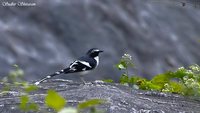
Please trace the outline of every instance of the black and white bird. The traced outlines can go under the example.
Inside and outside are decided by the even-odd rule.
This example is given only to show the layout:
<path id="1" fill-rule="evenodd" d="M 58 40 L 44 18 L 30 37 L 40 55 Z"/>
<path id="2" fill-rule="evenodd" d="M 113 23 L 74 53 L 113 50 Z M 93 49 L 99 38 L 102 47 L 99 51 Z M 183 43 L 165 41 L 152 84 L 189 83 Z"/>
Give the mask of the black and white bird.
<path id="1" fill-rule="evenodd" d="M 66 68 L 62 70 L 56 72 L 50 75 L 49 75 L 42 79 L 36 82 L 35 81 L 35 85 L 37 85 L 44 81 L 53 77 L 57 75 L 59 75 L 63 73 L 64 74 L 72 73 L 81 72 L 80 75 L 81 79 L 85 84 L 85 82 L 82 76 L 83 74 L 84 73 L 85 73 L 96 68 L 99 64 L 99 53 L 103 52 L 103 51 L 96 48 L 93 48 L 91 49 L 86 53 L 87 54 L 79 58 L 70 64 L 69 67 Z"/>

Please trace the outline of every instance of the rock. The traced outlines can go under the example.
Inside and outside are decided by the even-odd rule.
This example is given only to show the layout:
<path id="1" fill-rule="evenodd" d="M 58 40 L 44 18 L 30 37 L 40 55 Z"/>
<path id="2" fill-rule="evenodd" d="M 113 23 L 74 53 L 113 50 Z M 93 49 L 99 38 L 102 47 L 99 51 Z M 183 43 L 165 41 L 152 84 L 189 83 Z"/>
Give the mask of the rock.
<path id="1" fill-rule="evenodd" d="M 195 63 L 200 64 L 199 56 L 200 57 L 199 31 L 200 27 L 200 15 L 199 8 L 191 7 L 186 7 L 197 2 L 186 0 L 181 0 L 187 3 L 182 8 L 180 0 L 176 0 L 177 2 L 170 0 L 164 0 L 167 2 L 158 2 L 154 0 L 100 0 L 49 0 L 48 2 L 39 0 L 35 0 L 38 6 L 28 7 L 7 7 L 0 5 L 0 59 L 0 77 L 5 76 L 12 69 L 10 65 L 17 64 L 26 72 L 26 78 L 29 80 L 33 80 L 38 79 L 66 67 L 75 59 L 81 56 L 90 48 L 97 47 L 105 51 L 100 58 L 100 66 L 85 78 L 92 80 L 107 78 L 118 80 L 120 74 L 117 69 L 113 69 L 114 65 L 118 62 L 124 53 L 128 53 L 133 56 L 136 67 L 137 68 L 129 73 L 139 75 L 149 78 L 157 74 L 182 66 L 187 66 Z M 60 76 L 60 78 L 75 79 L 77 77 L 73 75 L 67 76 Z M 1 2 L 8 1 L 6 0 L 1 0 Z M 29 0 L 20 0 L 26 2 Z M 11 0 L 14 2 L 19 0 Z"/>
<path id="2" fill-rule="evenodd" d="M 146 91 L 136 90 L 129 87 L 114 83 L 104 83 L 100 81 L 96 81 L 92 83 L 90 82 L 84 86 L 82 83 L 75 82 L 58 79 L 56 80 L 51 80 L 40 85 L 38 90 L 30 95 L 31 99 L 35 102 L 40 105 L 40 112 L 45 109 L 51 112 L 53 111 L 51 109 L 47 109 L 44 103 L 44 99 L 47 89 L 53 89 L 60 93 L 67 101 L 69 106 L 76 107 L 77 104 L 86 100 L 95 98 L 100 99 L 105 99 L 107 102 L 97 108 L 100 109 L 106 110 L 106 113 L 186 113 L 198 113 L 200 110 L 200 100 L 194 100 L 189 98 L 174 94 L 168 94 L 150 91 Z M 5 95 L 0 95 L 0 109 L 1 113 L 23 113 L 18 109 L 19 99 L 19 93 L 16 89 Z"/>

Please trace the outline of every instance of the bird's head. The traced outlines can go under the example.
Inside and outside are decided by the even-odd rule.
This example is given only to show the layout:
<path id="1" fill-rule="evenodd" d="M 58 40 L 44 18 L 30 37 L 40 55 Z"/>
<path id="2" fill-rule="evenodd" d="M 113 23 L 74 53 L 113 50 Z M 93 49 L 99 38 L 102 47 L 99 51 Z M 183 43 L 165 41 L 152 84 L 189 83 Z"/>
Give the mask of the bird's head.
<path id="1" fill-rule="evenodd" d="M 99 55 L 99 53 L 103 52 L 103 51 L 96 48 L 94 48 L 90 49 L 87 53 L 87 55 L 93 58 Z"/>

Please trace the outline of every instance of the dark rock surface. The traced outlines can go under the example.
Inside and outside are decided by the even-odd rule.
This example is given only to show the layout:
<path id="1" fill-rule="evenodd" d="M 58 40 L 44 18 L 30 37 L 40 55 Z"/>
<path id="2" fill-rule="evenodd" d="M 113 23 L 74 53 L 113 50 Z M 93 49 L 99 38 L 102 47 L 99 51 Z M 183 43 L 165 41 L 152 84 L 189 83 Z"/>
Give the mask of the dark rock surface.
<path id="1" fill-rule="evenodd" d="M 44 99 L 47 89 L 53 89 L 60 93 L 67 101 L 69 106 L 75 106 L 79 103 L 86 100 L 96 98 L 101 99 L 106 99 L 107 103 L 98 107 L 107 111 L 105 113 L 199 113 L 200 109 L 200 100 L 192 100 L 186 97 L 179 96 L 174 94 L 169 94 L 147 91 L 148 92 L 137 90 L 132 89 L 128 87 L 117 84 L 105 83 L 98 81 L 84 85 L 79 83 L 77 83 L 70 81 L 66 81 L 59 79 L 55 80 L 52 80 L 48 82 L 44 82 L 44 83 L 40 85 L 40 89 L 29 96 L 37 103 L 40 104 L 40 109 L 47 109 L 44 105 Z M 16 107 L 19 103 L 19 94 L 16 89 L 5 95 L 0 94 L 0 113 L 21 113 L 21 111 Z M 48 110 L 51 112 L 53 110 Z"/>
<path id="2" fill-rule="evenodd" d="M 76 58 L 82 55 L 89 49 L 93 47 L 97 47 L 106 51 L 102 54 L 99 68 L 86 77 L 92 80 L 106 78 L 111 78 L 116 80 L 120 74 L 117 70 L 113 69 L 113 65 L 117 63 L 122 55 L 126 52 L 130 53 L 132 55 L 137 67 L 134 73 L 148 78 L 156 74 L 181 66 L 187 66 L 195 63 L 200 64 L 200 45 L 199 41 L 200 33 L 200 9 L 193 7 L 185 7 L 189 5 L 182 7 L 180 2 L 173 2 L 176 1 L 182 1 L 180 0 L 165 0 L 158 2 L 155 0 L 48 0 L 48 2 L 44 0 L 24 0 L 38 3 L 35 7 L 7 7 L 0 5 L 0 76 L 5 76 L 11 68 L 11 64 L 17 64 L 25 70 L 28 80 L 34 80 L 54 72 L 63 68 Z M 197 3 L 193 0 L 181 0 L 190 4 Z M 1 2 L 8 1 L 21 1 L 19 0 L 1 0 Z M 77 78 L 72 75 L 68 76 L 64 78 Z"/>

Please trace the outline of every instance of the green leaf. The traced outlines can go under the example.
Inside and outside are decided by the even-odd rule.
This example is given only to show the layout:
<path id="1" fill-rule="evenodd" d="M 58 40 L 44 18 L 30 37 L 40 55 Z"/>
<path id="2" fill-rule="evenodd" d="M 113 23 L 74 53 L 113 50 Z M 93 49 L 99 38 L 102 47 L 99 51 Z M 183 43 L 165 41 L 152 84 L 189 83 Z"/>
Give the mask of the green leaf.
<path id="1" fill-rule="evenodd" d="M 24 75 L 24 71 L 21 69 L 17 69 L 15 70 L 10 72 L 9 75 L 11 77 L 23 77 Z"/>
<path id="2" fill-rule="evenodd" d="M 128 68 L 128 64 L 127 66 L 128 62 L 124 60 L 121 60 L 120 63 L 123 68 L 126 69 Z"/>
<path id="3" fill-rule="evenodd" d="M 163 85 L 169 82 L 171 77 L 166 74 L 160 74 L 155 76 L 154 76 L 152 80 L 151 79 L 152 84 L 158 85 L 162 87 L 165 86 Z"/>
<path id="4" fill-rule="evenodd" d="M 129 83 L 129 79 L 128 75 L 124 74 L 122 74 L 120 78 L 120 83 L 122 84 Z"/>
<path id="5" fill-rule="evenodd" d="M 169 81 L 171 82 L 169 83 L 171 87 L 171 92 L 174 93 L 179 93 L 179 94 L 183 92 L 185 88 L 184 85 L 178 82 L 173 81 Z"/>
<path id="6" fill-rule="evenodd" d="M 120 70 L 126 69 L 126 68 L 123 64 L 119 63 L 121 64 L 117 64 L 116 67 Z"/>
<path id="7" fill-rule="evenodd" d="M 129 83 L 132 84 L 137 84 L 137 81 L 141 80 L 145 79 L 144 78 L 137 76 L 131 76 L 129 80 Z"/>
<path id="8" fill-rule="evenodd" d="M 29 85 L 25 86 L 25 90 L 28 94 L 29 93 L 38 89 L 38 87 L 34 85 Z"/>
<path id="9" fill-rule="evenodd" d="M 149 85 L 147 80 L 146 79 L 142 79 L 137 81 L 137 85 L 138 85 L 140 89 L 146 90 L 149 89 Z"/>
<path id="10" fill-rule="evenodd" d="M 23 81 L 24 73 L 25 72 L 21 69 L 20 69 L 18 65 L 14 65 L 15 69 L 15 70 L 10 71 L 8 76 L 7 79 L 12 83 L 16 82 L 20 82 Z"/>
<path id="11" fill-rule="evenodd" d="M 187 75 L 187 70 L 184 68 L 183 67 L 179 68 L 176 72 L 175 71 L 173 75 L 175 75 L 172 77 L 180 78 L 181 79 L 185 76 Z"/>
<path id="12" fill-rule="evenodd" d="M 38 105 L 34 103 L 30 103 L 28 107 L 29 110 L 38 111 L 39 109 Z"/>
<path id="13" fill-rule="evenodd" d="M 27 111 L 28 109 L 27 110 L 27 105 L 29 101 L 29 97 L 26 95 L 24 95 L 20 97 L 20 106 L 19 106 L 21 110 Z"/>
<path id="14" fill-rule="evenodd" d="M 48 90 L 47 96 L 45 98 L 45 103 L 48 107 L 52 108 L 57 111 L 62 110 L 60 109 L 64 108 L 65 104 L 66 104 L 66 100 L 55 91 L 53 90 Z"/>
<path id="15" fill-rule="evenodd" d="M 24 95 L 20 97 L 20 105 L 19 106 L 21 110 L 26 111 L 30 111 L 30 110 L 34 111 L 38 111 L 39 108 L 37 104 L 33 103 L 31 103 L 30 104 L 28 95 Z"/>
<path id="16" fill-rule="evenodd" d="M 79 110 L 88 108 L 92 107 L 105 103 L 105 100 L 99 99 L 93 99 L 86 101 L 79 104 L 78 107 Z"/>
<path id="17" fill-rule="evenodd" d="M 148 86 L 148 89 L 153 90 L 161 91 L 160 90 L 164 87 L 159 85 L 160 84 L 153 84 L 153 83 L 148 81 L 146 85 Z"/>

